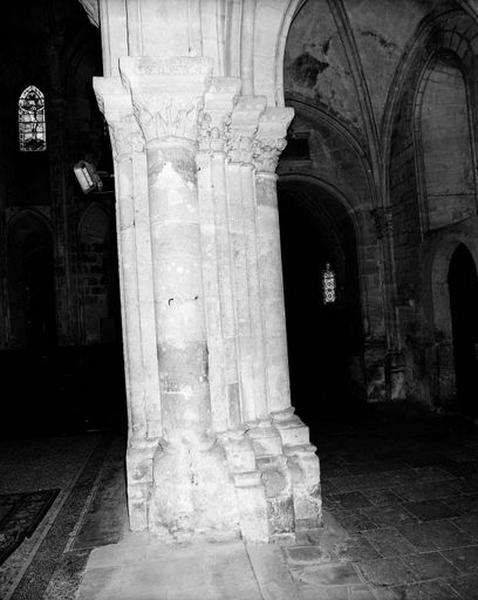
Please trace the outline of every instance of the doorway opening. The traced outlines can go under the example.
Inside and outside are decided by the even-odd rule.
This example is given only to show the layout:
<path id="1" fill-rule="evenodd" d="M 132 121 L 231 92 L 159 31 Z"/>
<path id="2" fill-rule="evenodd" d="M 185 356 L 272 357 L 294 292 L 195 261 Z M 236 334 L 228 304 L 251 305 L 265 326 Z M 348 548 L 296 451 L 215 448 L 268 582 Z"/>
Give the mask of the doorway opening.
<path id="1" fill-rule="evenodd" d="M 478 296 L 478 283 L 476 269 L 472 255 L 464 244 L 460 244 L 453 253 L 450 263 L 448 274 L 448 281 L 450 301 L 456 388 L 456 399 L 460 410 L 466 414 L 476 416 L 478 412 L 478 405 L 476 401 L 476 396 L 478 392 L 477 361 L 478 343 L 478 320 L 477 316 Z"/>
<path id="2" fill-rule="evenodd" d="M 360 296 L 355 227 L 343 203 L 334 195 L 323 187 L 309 182 L 285 180 L 279 183 L 278 190 L 282 256 L 292 402 L 298 414 L 308 425 L 327 416 L 335 417 L 358 408 L 364 394 L 361 386 L 363 361 Z"/>

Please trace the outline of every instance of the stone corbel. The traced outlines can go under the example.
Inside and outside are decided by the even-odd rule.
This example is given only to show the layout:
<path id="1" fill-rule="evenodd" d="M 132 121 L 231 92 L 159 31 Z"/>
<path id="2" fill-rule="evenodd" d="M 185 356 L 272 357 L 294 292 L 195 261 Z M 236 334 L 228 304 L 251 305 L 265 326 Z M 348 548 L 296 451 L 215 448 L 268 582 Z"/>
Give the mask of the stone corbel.
<path id="1" fill-rule="evenodd" d="M 294 115 L 294 110 L 287 107 L 285 108 L 269 108 L 264 111 L 260 118 L 257 132 L 253 144 L 253 162 L 257 172 L 275 173 L 280 155 L 287 143 L 285 139 L 288 127 Z"/>
<path id="2" fill-rule="evenodd" d="M 126 88 L 130 91 L 135 115 L 147 143 L 154 140 L 175 137 L 195 143 L 197 138 L 198 117 L 204 103 L 204 94 L 210 86 L 212 69 L 212 60 L 202 57 L 175 57 L 169 58 L 133 57 L 122 57 L 119 65 L 121 77 Z"/>
<path id="3" fill-rule="evenodd" d="M 266 107 L 266 98 L 261 96 L 249 97 L 243 97 L 239 98 L 231 117 L 231 122 L 227 128 L 226 135 L 227 139 L 226 143 L 227 155 L 228 161 L 232 163 L 247 164 L 252 164 L 253 156 L 253 147 L 254 137 L 257 131 L 259 119 Z"/>

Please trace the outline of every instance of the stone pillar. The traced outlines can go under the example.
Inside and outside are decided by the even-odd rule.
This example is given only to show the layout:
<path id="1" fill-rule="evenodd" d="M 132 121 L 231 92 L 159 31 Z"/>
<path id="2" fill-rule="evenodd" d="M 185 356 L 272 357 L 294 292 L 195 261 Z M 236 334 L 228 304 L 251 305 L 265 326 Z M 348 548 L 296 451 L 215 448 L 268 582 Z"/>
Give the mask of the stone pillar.
<path id="1" fill-rule="evenodd" d="M 228 202 L 226 152 L 226 131 L 240 87 L 240 79 L 218 77 L 214 79 L 205 97 L 205 110 L 201 124 L 198 164 L 198 180 L 202 246 L 203 269 L 206 299 L 207 334 L 209 353 L 209 368 L 213 425 L 219 435 L 226 452 L 230 471 L 235 485 L 241 532 L 242 537 L 248 541 L 268 541 L 269 535 L 265 491 L 251 441 L 246 434 L 246 427 L 243 421 L 240 376 L 238 327 L 236 316 L 236 256 L 230 231 L 230 207 Z"/>
<path id="2" fill-rule="evenodd" d="M 95 78 L 94 87 L 99 105 L 109 125 L 115 169 L 116 214 L 120 288 L 128 420 L 127 472 L 130 525 L 133 532 L 148 529 L 147 500 L 152 484 L 152 459 L 161 431 L 161 419 L 156 349 L 150 236 L 149 231 L 149 212 L 146 179 L 146 158 L 143 139 L 133 114 L 131 99 L 124 89 L 120 78 Z"/>
<path id="3" fill-rule="evenodd" d="M 296 528 L 316 527 L 320 522 L 321 509 L 319 481 L 320 477 L 319 461 L 315 453 L 316 448 L 310 444 L 308 429 L 294 413 L 290 398 L 285 312 L 282 273 L 279 221 L 275 172 L 279 156 L 286 144 L 285 137 L 288 126 L 293 117 L 293 110 L 289 108 L 271 108 L 265 110 L 260 118 L 254 144 L 255 180 L 255 194 L 257 217 L 257 244 L 259 251 L 260 299 L 265 345 L 265 360 L 268 406 L 275 428 L 279 431 L 293 488 L 294 516 Z"/>
<path id="4" fill-rule="evenodd" d="M 120 70 L 125 85 L 130 91 L 136 116 L 146 142 L 151 237 L 152 245 L 157 353 L 162 412 L 162 437 L 153 460 L 153 483 L 149 511 L 149 529 L 158 535 L 173 536 L 177 539 L 187 539 L 197 534 L 216 537 L 237 535 L 239 531 L 236 498 L 224 451 L 212 430 L 201 242 L 196 172 L 197 129 L 199 115 L 203 108 L 205 93 L 211 81 L 212 62 L 204 58 L 189 58 L 153 59 L 141 57 L 120 59 Z"/>
<path id="5" fill-rule="evenodd" d="M 278 430 L 273 425 L 268 402 L 268 390 L 266 360 L 265 327 L 262 305 L 260 243 L 253 160 L 254 142 L 260 118 L 266 107 L 265 97 L 241 97 L 237 103 L 232 114 L 228 143 L 227 188 L 229 216 L 229 232 L 234 259 L 233 264 L 233 289 L 236 317 L 237 339 L 237 356 L 239 376 L 242 420 L 249 439 L 252 444 L 266 497 L 269 537 L 274 538 L 291 535 L 294 529 L 294 521 L 291 479 Z"/>
<path id="6" fill-rule="evenodd" d="M 187 540 L 197 535 L 218 538 L 241 535 L 245 540 L 264 541 L 293 535 L 294 529 L 307 521 L 316 526 L 321 504 L 317 501 L 318 461 L 308 440 L 308 432 L 290 407 L 274 169 L 283 141 L 271 146 L 269 138 L 283 138 L 291 111 L 273 107 L 281 103 L 280 64 L 287 28 L 298 0 L 235 2 L 233 10 L 223 10 L 228 2 L 204 3 L 200 11 L 191 9 L 189 0 L 177 0 L 172 10 L 169 1 L 145 2 L 129 7 L 113 0 L 102 0 L 98 9 L 88 13 L 101 28 L 107 74 L 119 72 L 129 112 L 119 117 L 105 109 L 116 148 L 123 124 L 134 129 L 132 113 L 145 145 L 145 152 L 133 145 L 117 151 L 115 166 L 120 214 L 123 317 L 126 343 L 131 444 L 128 453 L 128 490 L 133 527 L 169 539 Z M 269 166 L 259 165 L 261 151 L 270 148 L 274 157 Z M 141 364 L 134 352 L 139 339 L 155 339 L 141 348 Z M 145 442 L 147 455 L 133 451 L 133 440 Z M 155 385 L 147 384 L 150 363 L 156 367 Z M 266 29 L 253 27 L 258 14 L 268 25 Z M 84 5 L 96 4 L 95 0 L 80 0 Z M 135 255 L 134 266 L 127 258 Z"/>

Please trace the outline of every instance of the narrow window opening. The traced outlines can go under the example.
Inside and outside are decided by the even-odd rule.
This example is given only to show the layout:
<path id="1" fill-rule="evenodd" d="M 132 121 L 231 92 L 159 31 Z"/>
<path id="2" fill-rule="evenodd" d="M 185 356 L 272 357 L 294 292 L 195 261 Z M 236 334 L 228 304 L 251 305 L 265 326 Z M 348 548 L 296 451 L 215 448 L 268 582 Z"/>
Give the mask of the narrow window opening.
<path id="1" fill-rule="evenodd" d="M 34 151 L 42 151 L 46 150 L 46 132 L 45 109 L 45 99 L 43 94 L 36 86 L 28 86 L 22 93 L 19 99 L 18 106 L 19 146 L 21 151 L 29 152 Z"/>
<path id="2" fill-rule="evenodd" d="M 327 263 L 322 275 L 323 302 L 325 304 L 330 304 L 336 302 L 336 279 L 335 272 L 331 268 L 330 263 Z"/>

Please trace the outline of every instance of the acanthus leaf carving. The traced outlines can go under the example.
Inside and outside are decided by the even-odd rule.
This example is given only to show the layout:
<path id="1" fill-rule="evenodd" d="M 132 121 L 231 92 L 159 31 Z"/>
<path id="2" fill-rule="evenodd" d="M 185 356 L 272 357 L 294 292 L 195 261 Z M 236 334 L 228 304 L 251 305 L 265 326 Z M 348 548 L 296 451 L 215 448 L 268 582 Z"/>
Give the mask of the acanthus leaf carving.
<path id="1" fill-rule="evenodd" d="M 131 118 L 118 122 L 109 122 L 109 128 L 110 136 L 114 159 L 119 160 L 121 156 L 133 153 L 141 153 L 144 149 L 144 139 L 133 116 Z"/>
<path id="2" fill-rule="evenodd" d="M 183 102 L 179 103 L 177 98 L 172 95 L 164 95 L 160 98 L 155 97 L 154 102 L 150 102 L 147 94 L 134 94 L 133 99 L 133 110 L 146 141 L 168 137 L 176 137 L 196 141 L 197 133 L 198 117 L 202 103 L 200 98 L 192 99 L 188 106 Z M 154 106 L 153 111 L 148 107 Z"/>
<path id="3" fill-rule="evenodd" d="M 285 138 L 273 138 L 269 139 L 259 138 L 254 138 L 253 151 L 253 160 L 256 170 L 260 172 L 265 172 L 274 173 L 277 167 L 278 160 L 281 153 L 287 145 Z"/>
<path id="4" fill-rule="evenodd" d="M 243 164 L 244 165 L 252 163 L 253 155 L 253 150 L 254 136 L 257 130 L 257 128 L 250 130 L 244 130 L 235 128 L 229 123 L 225 131 L 226 144 L 225 144 L 228 162 Z"/>
<path id="5" fill-rule="evenodd" d="M 210 60 L 205 58 L 176 57 L 165 59 L 146 57 L 125 57 L 120 60 L 120 73 L 124 86 L 130 92 L 135 116 L 147 142 L 168 137 L 182 138 L 194 143 L 197 141 L 198 119 L 204 104 L 204 97 L 211 80 L 212 65 Z"/>
<path id="6" fill-rule="evenodd" d="M 135 118 L 131 101 L 130 94 L 125 90 L 119 77 L 105 78 L 99 77 L 95 77 L 93 86 L 99 107 L 104 116 L 109 128 L 112 149 L 115 160 L 117 160 L 123 155 L 131 154 L 133 152 L 142 152 L 144 148 L 144 140 Z"/>
<path id="7" fill-rule="evenodd" d="M 253 153 L 254 165 L 257 171 L 262 172 L 274 173 L 281 153 L 287 145 L 286 136 L 287 128 L 293 117 L 294 111 L 290 108 L 269 108 L 264 111 L 260 118 L 257 134 L 254 140 L 254 149 Z"/>

